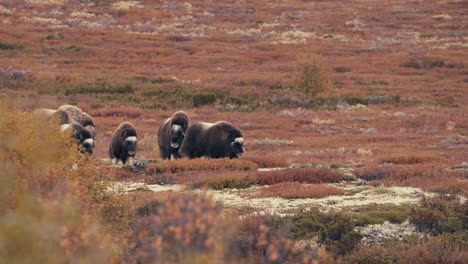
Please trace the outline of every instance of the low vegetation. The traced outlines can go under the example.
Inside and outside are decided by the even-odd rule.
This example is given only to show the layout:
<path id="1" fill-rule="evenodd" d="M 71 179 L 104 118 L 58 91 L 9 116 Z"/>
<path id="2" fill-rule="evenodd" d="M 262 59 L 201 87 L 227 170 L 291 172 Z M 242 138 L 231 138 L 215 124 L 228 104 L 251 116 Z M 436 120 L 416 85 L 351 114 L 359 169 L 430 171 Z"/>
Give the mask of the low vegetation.
<path id="1" fill-rule="evenodd" d="M 278 197 L 287 199 L 310 198 L 320 198 L 332 195 L 342 195 L 344 191 L 335 187 L 324 184 L 302 184 L 298 182 L 284 182 L 282 183 L 277 183 L 265 188 L 263 188 L 258 192 L 252 195 L 254 197 Z"/>
<path id="2" fill-rule="evenodd" d="M 233 170 L 248 171 L 257 169 L 257 164 L 245 160 L 239 159 L 230 159 L 226 158 L 224 159 L 200 159 L 184 160 L 168 161 L 157 163 L 152 163 L 146 168 L 148 172 L 152 174 L 173 173 L 177 173 L 187 171 L 210 171 L 229 170 Z"/>
<path id="3" fill-rule="evenodd" d="M 318 238 L 319 243 L 324 244 L 327 250 L 338 255 L 344 255 L 356 248 L 362 237 L 358 232 L 354 231 L 355 223 L 353 223 L 352 219 L 340 213 L 323 213 L 317 210 L 311 210 L 296 214 L 293 218 L 293 225 L 291 231 L 295 239 L 309 239 L 314 237 Z"/>
<path id="4" fill-rule="evenodd" d="M 303 169 L 291 169 L 281 170 L 266 172 L 259 172 L 257 175 L 257 180 L 258 184 L 265 185 L 270 185 L 278 183 L 287 182 L 312 183 L 310 184 L 329 183 L 341 181 L 341 177 L 336 174 L 328 168 L 305 168 Z"/>
<path id="5" fill-rule="evenodd" d="M 468 203 L 460 201 L 460 198 L 454 195 L 442 195 L 431 198 L 424 197 L 421 201 L 421 206 L 413 208 L 412 210 L 410 219 L 411 223 L 415 224 L 419 230 L 436 235 L 440 235 L 446 233 L 468 232 L 468 223 L 466 218 L 468 211 Z"/>

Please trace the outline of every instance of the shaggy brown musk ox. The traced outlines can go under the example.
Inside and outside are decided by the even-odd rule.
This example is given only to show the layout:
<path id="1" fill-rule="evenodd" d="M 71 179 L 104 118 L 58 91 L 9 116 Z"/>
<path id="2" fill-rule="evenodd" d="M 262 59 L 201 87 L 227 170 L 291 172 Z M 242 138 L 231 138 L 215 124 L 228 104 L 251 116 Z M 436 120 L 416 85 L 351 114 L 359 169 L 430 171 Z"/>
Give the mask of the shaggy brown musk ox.
<path id="1" fill-rule="evenodd" d="M 79 108 L 75 106 L 71 105 L 63 105 L 59 107 L 57 111 L 62 111 L 67 113 L 68 117 L 68 123 L 76 122 L 80 124 L 94 135 L 92 136 L 95 137 L 95 123 L 92 117 L 88 114 L 83 111 Z"/>
<path id="2" fill-rule="evenodd" d="M 190 125 L 190 120 L 187 114 L 183 111 L 177 111 L 169 118 L 162 124 L 158 131 L 158 143 L 160 151 L 160 155 L 162 159 L 171 159 L 171 160 L 180 158 L 179 149 L 185 136 L 186 131 Z"/>
<path id="3" fill-rule="evenodd" d="M 201 122 L 193 124 L 187 131 L 185 138 L 179 151 L 182 157 L 186 157 L 191 159 L 206 156 L 210 158 L 225 158 L 223 157 L 236 158 L 241 157 L 244 152 L 244 148 L 243 145 L 244 141 L 242 133 L 230 123 L 225 121 L 218 121 L 220 122 L 212 123 Z"/>
<path id="4" fill-rule="evenodd" d="M 69 124 L 63 124 L 60 128 L 62 133 L 65 134 L 69 134 L 73 140 L 74 140 L 78 143 L 80 147 L 80 151 L 84 153 L 93 154 L 94 149 L 95 145 L 94 136 L 91 132 L 86 129 L 80 124 L 76 122 L 73 122 Z"/>
<path id="5" fill-rule="evenodd" d="M 110 144 L 109 149 L 109 154 L 113 164 L 116 164 L 119 160 L 125 165 L 129 158 L 133 159 L 136 153 L 138 144 L 138 137 L 137 132 L 134 126 L 129 122 L 123 122 L 117 128 L 112 135 Z"/>

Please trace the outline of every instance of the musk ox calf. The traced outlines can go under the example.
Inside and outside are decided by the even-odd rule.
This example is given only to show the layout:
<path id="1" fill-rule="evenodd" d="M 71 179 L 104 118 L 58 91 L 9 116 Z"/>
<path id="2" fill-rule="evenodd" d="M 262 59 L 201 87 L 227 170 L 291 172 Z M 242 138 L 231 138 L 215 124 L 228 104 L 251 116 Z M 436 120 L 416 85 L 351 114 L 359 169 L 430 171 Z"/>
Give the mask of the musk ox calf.
<path id="1" fill-rule="evenodd" d="M 223 157 L 236 158 L 241 157 L 244 152 L 243 141 L 243 136 L 241 132 L 230 123 L 225 121 L 220 121 L 216 123 L 208 123 L 202 122 L 196 123 L 189 127 L 186 133 L 186 135 L 179 152 L 183 156 L 191 159 L 206 156 L 210 158 L 225 158 Z"/>
<path id="2" fill-rule="evenodd" d="M 80 124 L 76 122 L 73 122 L 69 124 L 63 124 L 60 128 L 62 133 L 70 136 L 73 140 L 77 142 L 80 147 L 80 151 L 83 153 L 93 154 L 95 143 L 94 139 L 94 135 Z"/>
<path id="3" fill-rule="evenodd" d="M 183 111 L 177 111 L 169 118 L 162 124 L 158 131 L 158 143 L 160 151 L 160 155 L 162 159 L 171 159 L 171 160 L 180 158 L 179 149 L 182 143 L 186 133 L 187 129 L 190 125 L 190 120 L 187 114 Z"/>
<path id="4" fill-rule="evenodd" d="M 95 132 L 95 123 L 92 117 L 88 114 L 83 111 L 79 108 L 75 106 L 71 105 L 63 105 L 59 107 L 57 111 L 61 111 L 66 113 L 68 116 L 68 123 L 76 122 L 80 124 L 85 128 L 92 133 L 94 138 Z"/>
<path id="5" fill-rule="evenodd" d="M 133 159 L 136 153 L 137 149 L 138 142 L 137 133 L 135 127 L 129 122 L 122 122 L 118 127 L 113 133 L 111 138 L 111 142 L 109 148 L 109 154 L 113 164 L 115 164 L 120 160 L 124 166 L 129 158 Z"/>

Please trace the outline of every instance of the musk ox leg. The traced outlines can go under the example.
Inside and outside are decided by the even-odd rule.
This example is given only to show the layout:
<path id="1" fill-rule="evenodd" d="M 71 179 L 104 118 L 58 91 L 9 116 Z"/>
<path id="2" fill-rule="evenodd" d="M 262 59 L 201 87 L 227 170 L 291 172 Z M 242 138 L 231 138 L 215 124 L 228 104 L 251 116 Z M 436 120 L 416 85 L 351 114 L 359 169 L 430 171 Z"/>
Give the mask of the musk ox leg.
<path id="1" fill-rule="evenodd" d="M 170 160 L 175 160 L 176 158 L 175 154 L 171 153 L 170 158 Z"/>
<path id="2" fill-rule="evenodd" d="M 117 158 L 113 158 L 111 161 L 113 166 L 116 166 L 114 165 L 118 164 L 118 162 Z"/>
<path id="3" fill-rule="evenodd" d="M 132 157 L 128 157 L 124 165 L 128 165 L 133 166 L 134 162 L 134 158 Z"/>

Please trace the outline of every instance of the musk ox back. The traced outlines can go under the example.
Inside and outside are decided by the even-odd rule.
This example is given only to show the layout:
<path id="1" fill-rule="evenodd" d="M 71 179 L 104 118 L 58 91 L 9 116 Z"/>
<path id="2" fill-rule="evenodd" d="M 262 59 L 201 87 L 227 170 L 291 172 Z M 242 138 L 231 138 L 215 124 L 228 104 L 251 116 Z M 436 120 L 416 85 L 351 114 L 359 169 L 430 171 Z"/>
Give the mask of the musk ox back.
<path id="1" fill-rule="evenodd" d="M 114 132 L 111 138 L 109 149 L 109 154 L 111 159 L 114 165 L 119 160 L 125 165 L 129 158 L 133 159 L 136 153 L 138 144 L 138 138 L 136 130 L 134 126 L 129 122 L 122 122 Z"/>
<path id="2" fill-rule="evenodd" d="M 94 135 L 95 127 L 95 123 L 92 117 L 88 114 L 83 111 L 79 108 L 75 106 L 71 105 L 63 105 L 59 107 L 57 111 L 62 111 L 68 114 L 68 121 L 69 123 L 74 122 L 76 122 L 80 124 L 88 130 Z"/>
<path id="3" fill-rule="evenodd" d="M 225 121 L 220 121 L 216 123 L 208 123 L 202 122 L 196 123 L 189 127 L 188 129 L 180 150 L 180 154 L 184 157 L 191 158 L 189 159 L 205 156 L 212 158 L 225 158 L 223 157 L 236 158 L 241 157 L 244 152 L 243 141 L 243 136 L 241 132 L 230 123 Z"/>
<path id="4" fill-rule="evenodd" d="M 73 122 L 69 124 L 63 124 L 60 128 L 62 133 L 69 136 L 75 141 L 77 142 L 80 147 L 80 151 L 84 153 L 92 154 L 94 150 L 95 143 L 93 134 L 82 126 L 82 125 L 76 122 Z"/>
<path id="5" fill-rule="evenodd" d="M 64 111 L 60 110 L 44 109 L 38 109 L 33 112 L 33 114 L 37 117 L 42 119 L 40 120 L 52 120 L 60 125 L 67 124 L 69 123 L 69 118 L 68 114 Z"/>
<path id="6" fill-rule="evenodd" d="M 158 143 L 160 151 L 160 155 L 162 159 L 176 159 L 180 158 L 179 149 L 183 141 L 185 134 L 187 130 L 190 125 L 190 120 L 187 114 L 183 111 L 177 111 L 169 118 L 162 124 L 158 131 Z"/>

